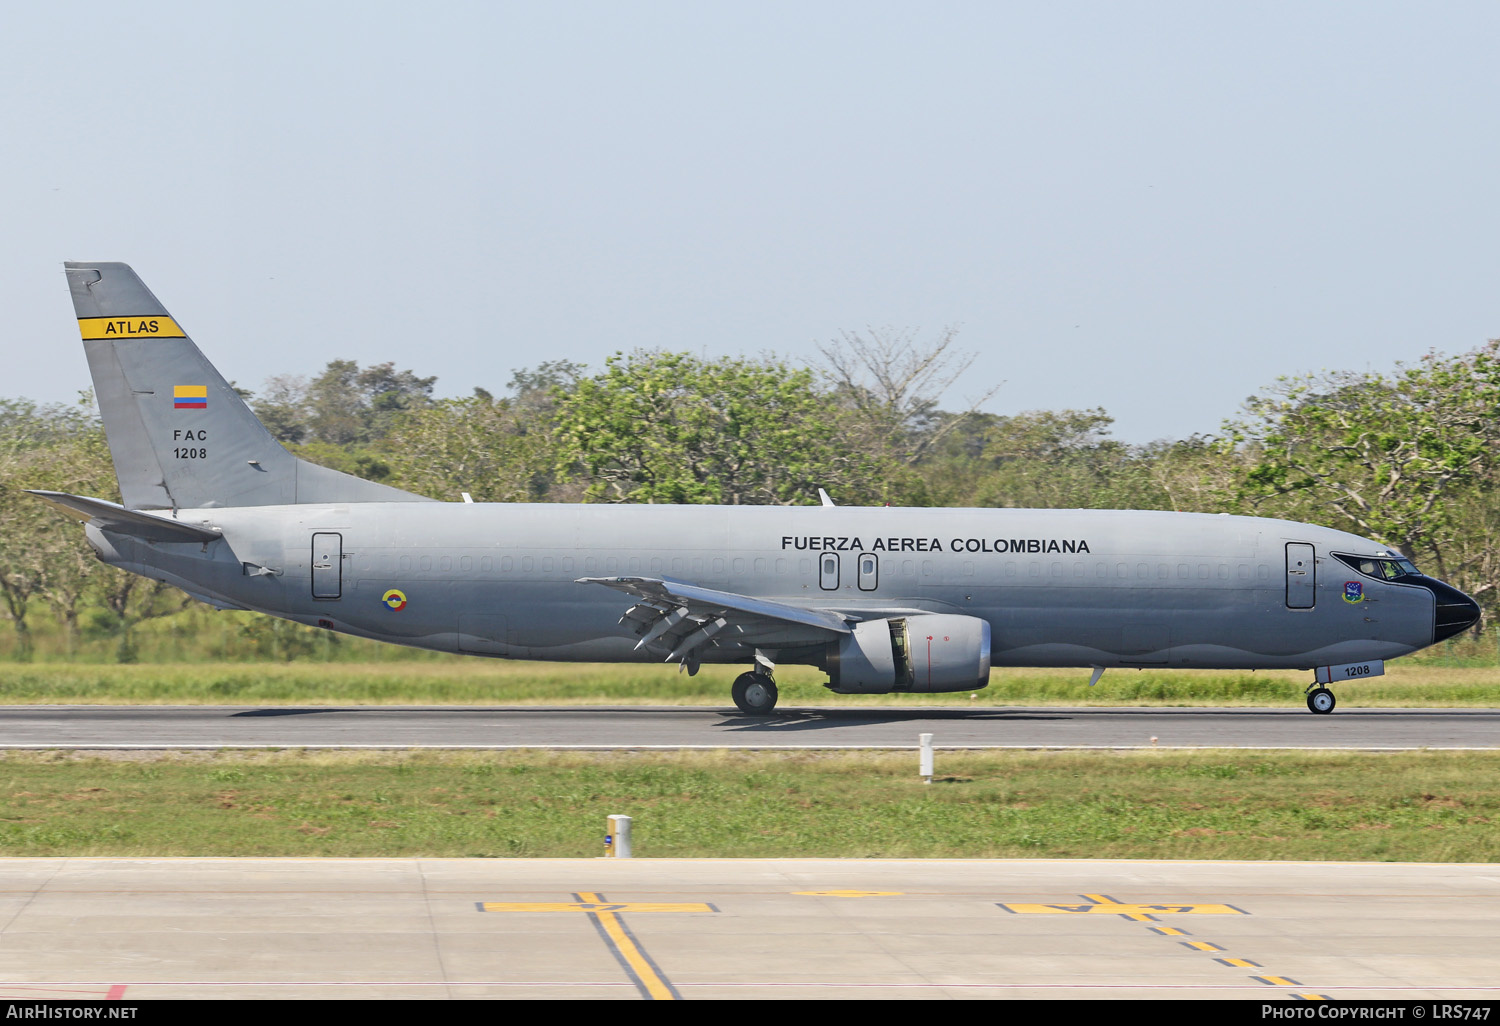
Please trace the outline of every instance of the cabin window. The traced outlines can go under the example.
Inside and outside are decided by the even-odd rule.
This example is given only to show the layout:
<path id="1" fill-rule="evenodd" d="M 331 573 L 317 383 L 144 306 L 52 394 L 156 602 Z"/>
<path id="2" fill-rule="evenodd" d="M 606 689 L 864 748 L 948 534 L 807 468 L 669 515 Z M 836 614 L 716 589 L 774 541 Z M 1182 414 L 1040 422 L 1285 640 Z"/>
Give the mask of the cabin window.
<path id="1" fill-rule="evenodd" d="M 432 568 L 432 560 L 430 556 L 423 555 L 419 559 L 418 563 L 420 571 L 430 571 Z"/>
<path id="2" fill-rule="evenodd" d="M 504 556 L 501 561 L 501 571 L 507 573 L 511 572 L 514 567 L 514 562 L 513 558 L 509 556 Z"/>
<path id="3" fill-rule="evenodd" d="M 549 573 L 553 571 L 554 563 L 553 557 L 543 557 L 542 562 L 542 571 L 545 573 Z"/>
<path id="4" fill-rule="evenodd" d="M 524 556 L 522 560 L 521 568 L 524 573 L 530 573 L 534 571 L 535 567 L 535 559 L 531 556 Z"/>

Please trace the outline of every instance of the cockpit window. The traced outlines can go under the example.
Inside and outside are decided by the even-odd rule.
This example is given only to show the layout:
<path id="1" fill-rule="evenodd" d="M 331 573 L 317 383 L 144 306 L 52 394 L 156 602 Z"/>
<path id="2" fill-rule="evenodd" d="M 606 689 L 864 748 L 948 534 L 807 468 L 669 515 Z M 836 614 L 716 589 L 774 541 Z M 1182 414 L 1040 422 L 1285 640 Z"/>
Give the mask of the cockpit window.
<path id="1" fill-rule="evenodd" d="M 1395 580 L 1408 576 L 1420 576 L 1419 572 L 1411 561 L 1400 557 L 1379 557 L 1353 556 L 1335 553 L 1336 558 L 1361 574 L 1377 579 L 1386 580 Z"/>

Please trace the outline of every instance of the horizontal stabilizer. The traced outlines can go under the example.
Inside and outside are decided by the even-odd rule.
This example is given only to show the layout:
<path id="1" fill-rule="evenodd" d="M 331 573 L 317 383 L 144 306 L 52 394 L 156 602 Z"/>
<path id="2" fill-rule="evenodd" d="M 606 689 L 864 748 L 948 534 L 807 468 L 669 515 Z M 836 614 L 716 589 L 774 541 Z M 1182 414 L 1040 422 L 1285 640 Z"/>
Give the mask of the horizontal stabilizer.
<path id="1" fill-rule="evenodd" d="M 75 519 L 92 523 L 101 529 L 154 542 L 211 542 L 223 536 L 218 532 L 150 513 L 132 510 L 108 501 L 53 491 L 27 489 L 27 491 Z"/>

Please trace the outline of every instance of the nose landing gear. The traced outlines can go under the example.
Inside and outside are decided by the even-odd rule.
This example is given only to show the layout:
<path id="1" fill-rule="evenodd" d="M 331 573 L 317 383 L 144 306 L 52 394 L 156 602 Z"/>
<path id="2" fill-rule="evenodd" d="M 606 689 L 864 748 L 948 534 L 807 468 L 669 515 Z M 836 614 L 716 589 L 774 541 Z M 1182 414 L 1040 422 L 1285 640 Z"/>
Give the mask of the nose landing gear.
<path id="1" fill-rule="evenodd" d="M 1308 686 L 1306 703 L 1309 710 L 1316 714 L 1327 714 L 1332 712 L 1336 705 L 1336 699 L 1332 691 L 1318 683 Z"/>

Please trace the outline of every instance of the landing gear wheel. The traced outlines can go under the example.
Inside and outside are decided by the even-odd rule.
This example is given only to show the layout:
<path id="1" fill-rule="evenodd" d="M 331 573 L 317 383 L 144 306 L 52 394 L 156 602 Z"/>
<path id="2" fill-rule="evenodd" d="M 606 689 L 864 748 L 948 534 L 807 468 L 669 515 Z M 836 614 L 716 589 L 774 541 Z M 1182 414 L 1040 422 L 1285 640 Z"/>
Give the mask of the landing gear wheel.
<path id="1" fill-rule="evenodd" d="M 737 677 L 732 686 L 732 697 L 739 710 L 747 715 L 758 716 L 770 715 L 779 697 L 777 688 L 771 677 L 760 673 L 748 672 Z"/>
<path id="2" fill-rule="evenodd" d="M 1336 705 L 1336 699 L 1333 692 L 1324 687 L 1319 687 L 1308 694 L 1306 702 L 1309 710 L 1316 714 L 1327 714 L 1332 712 Z"/>

